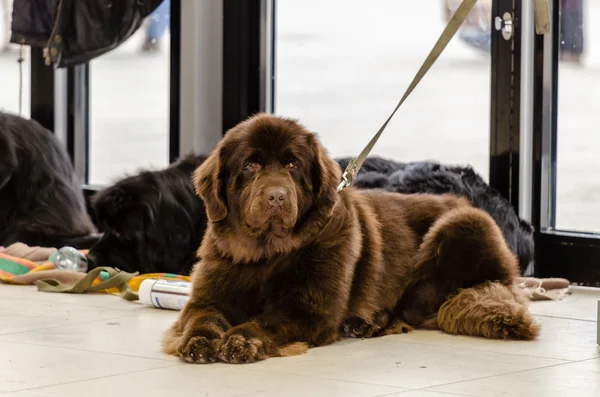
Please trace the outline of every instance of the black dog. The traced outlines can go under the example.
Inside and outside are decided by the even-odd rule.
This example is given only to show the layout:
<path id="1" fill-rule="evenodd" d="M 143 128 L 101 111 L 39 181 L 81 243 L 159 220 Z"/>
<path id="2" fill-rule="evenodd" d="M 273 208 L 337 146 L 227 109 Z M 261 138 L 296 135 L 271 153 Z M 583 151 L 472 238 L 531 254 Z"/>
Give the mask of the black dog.
<path id="1" fill-rule="evenodd" d="M 0 112 L 0 245 L 6 246 L 16 242 L 52 247 L 59 247 L 65 245 L 72 245 L 84 249 L 89 239 L 94 239 L 93 234 L 95 230 L 86 210 L 85 199 L 66 150 L 52 133 L 33 120 L 28 120 L 15 115 Z"/>
<path id="2" fill-rule="evenodd" d="M 196 196 L 192 185 L 191 174 L 196 167 L 204 161 L 204 156 L 191 156 L 162 171 L 146 172 L 124 179 L 100 193 L 92 202 L 100 228 L 106 235 L 91 249 L 90 256 L 97 265 L 114 266 L 127 271 L 189 273 L 193 264 L 197 261 L 196 252 L 203 236 L 207 220 L 201 200 Z M 468 198 L 474 205 L 489 212 L 500 226 L 512 251 L 518 256 L 521 270 L 525 270 L 533 258 L 533 243 L 531 226 L 518 218 L 511 204 L 490 187 L 470 167 L 451 167 L 429 162 L 410 163 L 406 164 L 373 157 L 366 160 L 355 184 L 360 188 L 377 188 L 406 193 L 431 193 L 435 194 L 452 193 Z M 337 160 L 344 169 L 348 159 Z"/>
<path id="3" fill-rule="evenodd" d="M 366 160 L 354 184 L 359 188 L 380 188 L 389 191 L 409 194 L 422 193 L 440 194 L 449 193 L 465 197 L 471 201 L 474 206 L 483 209 L 491 215 L 500 227 L 512 252 L 517 255 L 521 272 L 525 275 L 529 275 L 532 270 L 531 266 L 534 258 L 533 228 L 530 224 L 519 218 L 511 204 L 496 190 L 490 187 L 471 167 L 449 166 L 433 162 L 400 163 L 375 157 Z M 344 169 L 348 165 L 349 158 L 337 160 Z"/>
<path id="4" fill-rule="evenodd" d="M 163 272 L 182 274 L 189 274 L 192 266 L 197 260 L 195 255 L 206 228 L 207 222 L 204 205 L 194 192 L 191 177 L 193 171 L 205 160 L 205 156 L 189 156 L 163 170 L 157 171 L 146 171 L 119 181 L 114 185 L 98 193 L 92 200 L 92 207 L 97 219 L 98 227 L 105 234 L 90 250 L 89 257 L 93 266 L 112 266 L 128 272 L 138 271 L 142 273 Z"/>

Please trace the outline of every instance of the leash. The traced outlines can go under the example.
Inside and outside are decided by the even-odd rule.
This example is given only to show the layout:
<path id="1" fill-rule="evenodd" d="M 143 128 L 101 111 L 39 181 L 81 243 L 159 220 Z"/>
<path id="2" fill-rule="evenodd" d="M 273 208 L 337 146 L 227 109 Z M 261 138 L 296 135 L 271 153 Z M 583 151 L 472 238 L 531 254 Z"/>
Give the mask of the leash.
<path id="1" fill-rule="evenodd" d="M 463 0 L 439 38 L 420 68 L 404 94 L 390 115 L 380 128 L 356 158 L 350 160 L 342 176 L 342 180 L 337 190 L 341 191 L 346 187 L 351 185 L 356 177 L 365 160 L 393 117 L 401 106 L 410 95 L 437 60 L 476 4 L 478 0 Z M 536 30 L 537 34 L 546 34 L 550 29 L 548 0 L 534 0 L 535 10 Z"/>
<path id="2" fill-rule="evenodd" d="M 548 0 L 534 0 L 534 14 L 536 33 L 539 35 L 543 35 L 550 32 L 550 24 L 549 5 Z"/>

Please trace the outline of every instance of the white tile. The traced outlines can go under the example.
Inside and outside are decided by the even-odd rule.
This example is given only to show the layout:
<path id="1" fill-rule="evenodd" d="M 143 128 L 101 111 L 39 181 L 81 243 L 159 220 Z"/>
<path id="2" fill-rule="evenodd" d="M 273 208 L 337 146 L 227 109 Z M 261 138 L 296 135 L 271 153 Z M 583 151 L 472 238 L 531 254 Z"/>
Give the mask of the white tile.
<path id="1" fill-rule="evenodd" d="M 166 330 L 177 318 L 177 312 L 150 308 L 145 308 L 137 311 L 120 313 L 120 317 L 112 318 L 108 320 L 96 321 L 73 325 L 42 329 L 27 332 L 4 335 L 0 335 L 0 341 L 11 341 L 101 352 L 122 354 L 141 357 L 175 360 L 177 358 L 161 353 L 161 342 L 162 336 Z"/>
<path id="2" fill-rule="evenodd" d="M 186 397 L 211 396 L 220 397 L 243 396 L 284 396 L 288 397 L 303 396 L 338 396 L 359 397 L 378 396 L 402 391 L 402 389 L 351 382 L 310 378 L 294 375 L 264 373 L 251 370 L 252 365 L 241 366 L 218 364 L 206 365 L 180 364 L 175 366 L 123 375 L 30 390 L 26 392 L 36 396 L 53 397 L 77 396 L 94 397 L 105 397 L 113 392 L 123 396 L 163 397 L 168 396 Z"/>
<path id="3" fill-rule="evenodd" d="M 590 288 L 572 287 L 573 294 L 564 298 L 563 300 L 555 301 L 542 301 L 532 302 L 530 306 L 530 311 L 535 314 L 540 315 L 556 317 L 575 319 L 591 321 L 597 321 L 597 303 L 600 298 L 600 290 Z"/>
<path id="4" fill-rule="evenodd" d="M 396 393 L 388 395 L 385 395 L 385 397 L 468 397 L 467 395 L 461 394 L 455 394 L 436 392 L 424 390 L 412 390 L 406 392 Z"/>
<path id="5" fill-rule="evenodd" d="M 542 325 L 542 336 L 535 342 L 506 342 L 455 336 L 425 331 L 368 340 L 348 340 L 323 348 L 313 349 L 303 356 L 268 360 L 257 364 L 240 366 L 217 365 L 201 366 L 179 363 L 175 358 L 162 355 L 159 344 L 162 334 L 178 316 L 177 312 L 146 308 L 106 294 L 76 295 L 39 293 L 34 287 L 0 286 L 0 397 L 23 397 L 42 396 L 79 397 L 84 389 L 87 397 L 106 396 L 108 390 L 120 389 L 129 394 L 156 396 L 174 395 L 243 396 L 364 396 L 447 397 L 469 395 L 485 397 L 499 395 L 537 395 L 537 384 L 544 383 L 544 397 L 565 395 L 566 390 L 575 389 L 569 396 L 592 395 L 598 382 L 597 361 L 563 365 L 569 361 L 599 356 L 594 337 L 595 322 L 575 320 L 580 317 L 586 319 L 590 303 L 596 304 L 596 294 L 591 291 L 577 291 L 563 301 L 534 303 L 531 311 L 545 311 L 539 318 Z M 522 385 L 523 393 L 508 386 L 513 380 Z M 432 390 L 409 390 L 428 387 Z"/>
<path id="6" fill-rule="evenodd" d="M 115 355 L 49 347 L 15 343 L 11 342 L 0 342 L 0 392 L 6 392 L 22 390 L 38 387 L 101 377 L 173 365 L 173 363 L 162 360 L 144 359 L 119 355 Z"/>
<path id="7" fill-rule="evenodd" d="M 57 303 L 52 301 L 34 300 L 24 298 L 8 298 L 0 297 L 0 335 L 26 331 L 87 322 L 125 316 L 126 311 L 98 308 L 93 308 L 65 303 Z"/>
<path id="8" fill-rule="evenodd" d="M 502 353 L 516 354 L 576 361 L 593 358 L 600 357 L 600 352 L 596 346 L 596 322 L 548 317 L 537 317 L 536 319 L 541 326 L 541 334 L 535 341 L 516 341 L 492 340 L 476 337 L 459 336 L 446 334 L 440 331 L 432 331 L 420 330 L 400 336 L 403 342 L 419 343 L 431 345 L 445 346 L 460 349 L 471 349 Z"/>
<path id="9" fill-rule="evenodd" d="M 600 395 L 600 358 L 581 362 L 571 363 L 515 373 L 436 387 L 434 391 L 490 397 L 511 396 L 544 397 L 552 396 L 585 397 L 596 397 Z"/>
<path id="10" fill-rule="evenodd" d="M 506 373 L 513 371 L 540 367 L 565 362 L 558 360 L 449 347 L 401 342 L 403 335 L 394 335 L 386 337 L 367 340 L 346 340 L 328 347 L 312 349 L 307 354 L 292 360 L 267 360 L 252 367 L 260 370 L 324 378 L 409 388 L 415 389 Z"/>
<path id="11" fill-rule="evenodd" d="M 36 286 L 22 285 L 14 285 L 0 284 L 0 299 L 8 298 L 33 300 L 78 306 L 92 307 L 116 310 L 129 310 L 142 308 L 142 305 L 138 302 L 130 302 L 123 299 L 118 296 L 111 295 L 104 293 L 94 293 L 78 294 L 39 292 Z"/>

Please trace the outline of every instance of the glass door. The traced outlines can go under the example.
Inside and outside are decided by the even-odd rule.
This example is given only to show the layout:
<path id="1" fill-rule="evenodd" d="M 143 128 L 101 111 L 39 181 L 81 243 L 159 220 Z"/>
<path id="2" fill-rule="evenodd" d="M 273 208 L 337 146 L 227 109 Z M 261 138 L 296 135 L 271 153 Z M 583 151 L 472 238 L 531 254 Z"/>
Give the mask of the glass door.
<path id="1" fill-rule="evenodd" d="M 600 233 L 600 177 L 598 171 L 600 167 L 600 51 L 600 1 L 560 0 L 559 5 L 559 55 L 557 97 L 556 183 L 556 204 L 555 229 L 592 233 Z"/>
<path id="2" fill-rule="evenodd" d="M 533 176 L 540 194 L 534 199 L 534 216 L 538 229 L 536 241 L 536 269 L 538 274 L 544 276 L 562 276 L 586 285 L 600 285 L 600 177 L 598 171 L 600 167 L 600 134 L 598 128 L 600 123 L 600 43 L 597 39 L 600 35 L 600 2 L 577 0 L 552 0 L 552 34 L 537 40 L 536 45 L 537 62 L 535 72 L 536 80 L 535 103 L 537 119 L 534 135 L 534 162 L 537 166 Z"/>
<path id="3" fill-rule="evenodd" d="M 31 64 L 31 60 L 30 47 L 10 43 L 10 26 L 12 10 L 12 1 L 3 1 L 0 1 L 0 88 L 0 111 L 18 114 L 26 118 L 30 117 L 30 100 L 31 82 L 30 78 Z"/>
<path id="4" fill-rule="evenodd" d="M 170 41 L 171 0 L 163 0 L 156 10 L 149 16 L 142 27 L 124 43 L 114 50 L 90 62 L 89 153 L 89 185 L 107 185 L 127 175 L 143 169 L 158 169 L 166 167 L 169 162 L 168 148 L 169 144 Z"/>
<path id="5" fill-rule="evenodd" d="M 461 1 L 443 0 L 428 1 L 396 0 L 285 0 L 276 2 L 276 78 L 274 104 L 276 113 L 301 120 L 306 127 L 318 133 L 323 143 L 334 157 L 356 156 L 388 116 L 407 87 Z M 373 155 L 404 162 L 430 160 L 453 164 L 472 165 L 487 181 L 489 173 L 490 140 L 491 20 L 492 0 L 480 0 L 467 21 L 431 70 L 397 114 L 373 150 Z"/>

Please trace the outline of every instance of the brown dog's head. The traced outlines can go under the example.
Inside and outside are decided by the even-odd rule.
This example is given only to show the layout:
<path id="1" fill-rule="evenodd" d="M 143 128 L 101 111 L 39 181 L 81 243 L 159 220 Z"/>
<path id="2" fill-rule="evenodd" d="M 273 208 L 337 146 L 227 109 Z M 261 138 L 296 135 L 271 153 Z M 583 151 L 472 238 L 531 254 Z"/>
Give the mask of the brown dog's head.
<path id="1" fill-rule="evenodd" d="M 341 177 L 341 170 L 338 164 L 331 159 L 314 135 L 292 120 L 262 114 L 253 117 L 230 130 L 206 161 L 193 173 L 197 193 L 204 201 L 212 228 L 224 252 L 241 261 L 251 261 L 278 253 L 286 252 L 296 247 L 327 220 L 338 197 L 336 189 Z"/>

